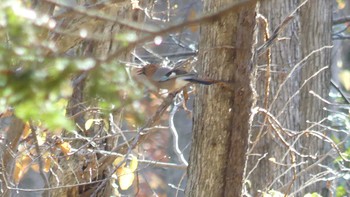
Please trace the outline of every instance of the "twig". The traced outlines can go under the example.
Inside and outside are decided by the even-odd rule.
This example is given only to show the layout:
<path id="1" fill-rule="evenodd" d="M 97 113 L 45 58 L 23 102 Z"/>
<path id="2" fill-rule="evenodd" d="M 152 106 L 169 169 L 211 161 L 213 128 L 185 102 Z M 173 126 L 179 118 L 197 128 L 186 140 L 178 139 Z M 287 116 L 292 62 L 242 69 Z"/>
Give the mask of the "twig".
<path id="1" fill-rule="evenodd" d="M 187 169 L 187 166 L 185 165 L 181 165 L 173 163 L 169 163 L 156 161 L 146 160 L 138 160 L 139 163 L 150 164 L 157 167 L 168 168 L 172 168 L 176 169 L 185 170 Z"/>
<path id="2" fill-rule="evenodd" d="M 97 12 L 92 10 L 88 10 L 85 8 L 81 6 L 74 6 L 74 7 L 68 4 L 54 0 L 43 0 L 45 1 L 56 5 L 57 6 L 72 10 L 76 13 L 87 16 L 93 18 L 106 21 L 111 22 L 124 26 L 133 30 L 149 33 L 153 33 L 155 32 L 157 28 L 153 26 L 148 26 L 144 24 L 139 24 L 132 21 L 123 19 L 119 17 L 120 18 L 113 18 L 108 16 L 102 15 Z M 57 16 L 54 18 L 58 18 L 62 16 Z"/>
<path id="3" fill-rule="evenodd" d="M 170 130 L 173 136 L 173 147 L 174 151 L 181 163 L 185 165 L 186 166 L 188 166 L 188 163 L 180 149 L 178 145 L 179 139 L 177 131 L 174 124 L 174 116 L 178 109 L 179 105 L 183 104 L 182 103 L 182 102 L 177 103 L 179 104 L 174 104 L 169 116 L 169 124 Z"/>
<path id="4" fill-rule="evenodd" d="M 350 16 L 344 16 L 346 17 L 336 18 L 338 19 L 333 19 L 332 23 L 334 24 L 332 25 L 336 25 L 340 24 L 350 22 Z"/>
<path id="5" fill-rule="evenodd" d="M 186 171 L 185 174 L 184 172 L 178 184 L 177 188 L 180 188 L 181 184 L 184 179 L 186 175 Z M 175 195 L 175 197 L 178 197 L 179 191 L 181 190 L 177 189 Z"/>
<path id="6" fill-rule="evenodd" d="M 278 137 L 287 148 L 292 152 L 299 156 L 299 157 L 308 158 L 316 159 L 316 157 L 314 156 L 309 155 L 305 155 L 300 153 L 291 145 L 287 142 L 283 136 L 282 137 L 281 131 L 283 131 L 286 133 L 279 122 L 278 121 L 274 116 L 264 109 L 260 108 L 258 108 L 258 112 L 264 113 L 268 115 L 268 122 L 272 129 L 276 133 Z M 273 120 L 275 124 L 274 124 L 270 121 Z M 277 128 L 276 126 L 277 124 Z"/>
<path id="7" fill-rule="evenodd" d="M 172 188 L 178 190 L 176 191 L 180 191 L 184 192 L 185 190 L 179 187 L 169 183 L 168 186 Z"/>
<path id="8" fill-rule="evenodd" d="M 103 182 L 104 181 L 109 179 L 101 179 L 103 180 L 91 181 L 92 182 L 79 183 L 70 185 L 66 185 L 54 187 L 46 188 L 30 189 L 22 188 L 18 188 L 7 186 L 8 189 L 11 190 L 27 192 L 34 192 L 47 191 L 59 189 L 66 188 L 71 188 L 79 186 L 83 186 L 90 185 Z"/>
<path id="9" fill-rule="evenodd" d="M 319 69 L 319 70 L 303 81 L 303 82 L 299 87 L 297 91 L 292 95 L 291 95 L 285 103 L 283 107 L 282 107 L 280 111 L 276 116 L 276 118 L 278 118 L 283 114 L 281 113 L 285 112 L 285 109 L 295 96 L 298 95 L 305 85 L 310 82 L 311 79 L 319 75 L 319 74 L 330 67 L 327 66 L 325 66 Z"/>
<path id="10" fill-rule="evenodd" d="M 147 135 L 149 132 L 148 128 L 149 128 L 155 125 L 165 112 L 166 110 L 171 104 L 175 96 L 174 94 L 169 94 L 164 100 L 163 102 L 158 108 L 156 112 L 146 123 L 141 129 L 140 127 L 138 134 L 132 139 L 128 142 L 113 148 L 110 152 L 117 152 L 121 154 L 125 154 L 129 152 L 139 144 L 145 140 Z M 117 156 L 108 155 L 100 158 L 98 163 L 102 165 L 98 169 L 99 172 L 103 172 L 107 167 L 113 163 Z M 93 174 L 92 180 L 94 178 L 95 178 Z M 129 144 L 130 146 L 127 145 Z"/>
<path id="11" fill-rule="evenodd" d="M 334 35 L 333 37 L 332 35 L 332 40 L 350 40 L 350 35 Z"/>
<path id="12" fill-rule="evenodd" d="M 249 179 L 250 176 L 253 172 L 258 166 L 261 160 L 262 160 L 269 154 L 267 153 L 266 153 L 260 157 L 256 162 L 254 166 L 247 174 L 245 178 L 245 180 L 249 180 Z"/>
<path id="13" fill-rule="evenodd" d="M 30 121 L 30 127 L 33 140 L 34 138 L 34 143 L 37 156 L 39 168 L 40 175 L 40 177 L 41 175 L 45 182 L 45 186 L 46 186 L 50 188 L 51 186 L 47 177 L 45 174 L 44 170 L 43 161 L 41 156 L 41 152 L 40 149 L 39 144 L 36 133 L 36 129 L 33 125 L 32 121 Z M 47 195 L 50 196 L 50 192 L 49 190 Z"/>
<path id="14" fill-rule="evenodd" d="M 342 97 L 347 103 L 348 104 L 350 104 L 350 99 L 348 99 L 342 89 L 332 80 L 331 79 L 331 84 L 335 89 L 336 87 L 336 90 L 340 93 Z"/>
<path id="15" fill-rule="evenodd" d="M 276 92 L 274 97 L 271 103 L 268 111 L 271 111 L 272 107 L 273 109 L 273 105 L 277 100 L 277 99 L 283 88 L 283 87 L 291 77 L 295 71 L 303 65 L 309 58 L 315 54 L 320 52 L 326 49 L 332 49 L 332 46 L 324 46 L 318 49 L 314 50 L 311 52 L 294 66 L 293 68 L 285 78 L 283 82 L 281 84 Z"/>
<path id="16" fill-rule="evenodd" d="M 267 41 L 261 46 L 257 49 L 258 56 L 259 56 L 265 52 L 274 42 L 280 33 L 289 22 L 294 18 L 294 14 L 303 6 L 309 1 L 307 0 L 306 0 L 298 6 L 292 13 L 283 20 L 281 24 L 277 26 L 277 27 Z"/>
<path id="17" fill-rule="evenodd" d="M 257 0 L 241 0 L 241 1 L 233 3 L 229 5 L 225 6 L 225 8 L 221 9 L 214 13 L 203 15 L 197 18 L 182 22 L 172 25 L 153 33 L 153 34 L 142 37 L 139 39 L 133 42 L 129 42 L 127 46 L 122 47 L 104 59 L 100 59 L 99 61 L 104 62 L 109 62 L 115 60 L 115 58 L 120 56 L 123 52 L 132 50 L 134 48 L 139 44 L 151 40 L 155 37 L 164 35 L 168 33 L 183 29 L 185 27 L 201 24 L 205 23 L 209 23 L 218 20 L 223 16 L 229 13 L 236 12 L 243 6 L 247 6 L 251 4 L 255 4 Z"/>

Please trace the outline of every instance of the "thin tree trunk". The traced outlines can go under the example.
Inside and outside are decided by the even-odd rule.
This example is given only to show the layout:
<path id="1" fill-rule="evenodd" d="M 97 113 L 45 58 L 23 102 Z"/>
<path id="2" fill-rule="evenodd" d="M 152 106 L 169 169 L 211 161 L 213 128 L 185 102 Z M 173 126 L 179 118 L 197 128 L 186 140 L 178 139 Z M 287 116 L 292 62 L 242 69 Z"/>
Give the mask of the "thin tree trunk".
<path id="1" fill-rule="evenodd" d="M 186 190 L 186 196 L 241 196 L 246 163 L 246 153 L 251 123 L 251 109 L 254 104 L 253 94 L 251 84 L 253 69 L 252 61 L 253 57 L 252 50 L 254 42 L 255 12 L 256 2 L 252 1 L 229 14 L 223 16 L 211 24 L 207 25 L 201 27 L 200 52 L 199 56 L 200 74 L 211 78 L 229 81 L 232 90 L 218 86 L 204 87 L 198 87 L 198 91 L 195 100 L 194 117 L 193 140 L 190 159 L 188 184 Z M 211 12 L 232 2 L 228 0 L 212 1 L 208 0 L 204 2 L 204 12 Z"/>

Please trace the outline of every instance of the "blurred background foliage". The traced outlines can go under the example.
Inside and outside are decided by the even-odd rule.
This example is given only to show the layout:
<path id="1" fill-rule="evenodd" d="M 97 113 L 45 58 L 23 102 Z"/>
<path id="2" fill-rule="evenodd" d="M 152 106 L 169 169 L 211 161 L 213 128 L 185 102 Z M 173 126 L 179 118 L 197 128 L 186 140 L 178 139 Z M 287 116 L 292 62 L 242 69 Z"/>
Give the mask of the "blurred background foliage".
<path id="1" fill-rule="evenodd" d="M 335 129 L 331 137 L 338 144 L 340 149 L 343 150 L 343 155 L 346 159 L 350 159 L 350 142 L 348 134 L 350 130 L 350 102 L 349 98 L 350 88 L 350 45 L 349 41 L 350 35 L 350 22 L 344 22 L 340 23 L 338 19 L 346 18 L 349 17 L 350 11 L 350 3 L 345 0 L 336 0 L 334 3 L 333 28 L 332 37 L 334 46 L 332 60 L 332 77 L 330 97 L 334 103 L 338 105 L 332 105 L 328 110 L 329 112 L 330 128 Z M 348 162 L 344 161 L 341 157 L 334 158 L 334 174 L 337 174 L 340 178 L 335 180 L 335 195 L 339 197 L 350 196 L 350 188 L 349 179 L 350 181 L 349 171 L 350 167 Z"/>
<path id="2" fill-rule="evenodd" d="M 85 91 L 90 98 L 98 101 L 101 107 L 106 110 L 116 109 L 122 106 L 127 110 L 139 117 L 139 111 L 133 109 L 132 102 L 143 95 L 141 88 L 135 88 L 136 84 L 131 81 L 125 67 L 120 65 L 116 60 L 110 63 L 98 62 L 92 58 L 88 57 L 71 57 L 68 55 L 56 54 L 55 44 L 42 37 L 42 33 L 48 29 L 55 26 L 55 22 L 51 20 L 46 16 L 40 17 L 26 5 L 21 4 L 21 1 L 5 0 L 0 5 L 0 104 L 1 112 L 10 106 L 15 109 L 15 114 L 24 120 L 38 120 L 51 129 L 64 128 L 69 130 L 73 130 L 73 123 L 65 115 L 65 111 L 67 100 L 72 95 L 72 89 L 74 85 L 72 81 L 73 76 L 84 72 L 88 73 L 89 80 Z M 127 37 L 123 37 L 119 36 L 120 42 L 127 43 Z"/>

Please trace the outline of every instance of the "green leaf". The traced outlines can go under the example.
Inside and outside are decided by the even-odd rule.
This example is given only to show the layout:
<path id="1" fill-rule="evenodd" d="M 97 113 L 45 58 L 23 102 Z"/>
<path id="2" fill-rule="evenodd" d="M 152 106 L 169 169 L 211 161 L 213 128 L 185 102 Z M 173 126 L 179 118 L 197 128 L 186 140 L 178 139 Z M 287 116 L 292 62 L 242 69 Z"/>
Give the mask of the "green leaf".
<path id="1" fill-rule="evenodd" d="M 304 195 L 304 197 L 322 197 L 322 196 L 315 192 L 313 193 L 309 193 Z"/>
<path id="2" fill-rule="evenodd" d="M 348 196 L 347 193 L 347 192 L 344 186 L 338 186 L 336 189 L 336 197 L 341 197 Z"/>

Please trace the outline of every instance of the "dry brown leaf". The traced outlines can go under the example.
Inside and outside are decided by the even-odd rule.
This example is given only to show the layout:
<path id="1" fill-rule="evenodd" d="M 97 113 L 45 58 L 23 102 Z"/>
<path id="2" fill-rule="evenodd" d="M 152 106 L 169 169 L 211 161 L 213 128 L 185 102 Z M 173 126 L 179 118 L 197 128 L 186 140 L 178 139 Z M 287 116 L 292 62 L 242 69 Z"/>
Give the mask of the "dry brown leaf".
<path id="1" fill-rule="evenodd" d="M 31 131 L 30 127 L 29 122 L 26 122 L 23 130 L 22 134 L 21 138 L 22 136 L 22 139 L 26 139 L 31 133 Z"/>
<path id="2" fill-rule="evenodd" d="M 19 157 L 16 161 L 15 168 L 13 174 L 13 178 L 16 184 L 18 184 L 23 177 L 25 173 L 29 170 L 29 165 L 31 165 L 32 160 L 29 156 L 25 155 L 21 157 Z"/>
<path id="3" fill-rule="evenodd" d="M 1 113 L 0 114 L 0 118 L 5 118 L 9 117 L 13 115 L 13 111 L 11 109 L 7 109 L 7 110 Z"/>
<path id="4" fill-rule="evenodd" d="M 16 162 L 15 167 L 13 174 L 13 178 L 15 183 L 18 184 L 21 179 L 22 178 L 24 174 L 22 165 L 20 163 Z"/>
<path id="5" fill-rule="evenodd" d="M 43 168 L 44 172 L 49 172 L 49 171 L 51 167 L 51 158 L 47 157 L 48 158 L 45 158 L 43 162 L 44 162 Z"/>
<path id="6" fill-rule="evenodd" d="M 134 173 L 137 168 L 138 164 L 138 160 L 135 156 L 131 155 L 128 156 L 132 158 L 131 159 L 128 163 L 124 158 L 126 157 L 119 157 L 114 160 L 113 165 L 119 168 L 116 170 L 116 174 L 118 178 L 118 182 L 121 189 L 123 190 L 127 190 L 133 183 L 135 176 L 135 174 Z"/>
<path id="7" fill-rule="evenodd" d="M 47 152 L 42 156 L 43 160 L 42 158 L 43 166 L 43 171 L 45 172 L 49 172 L 51 165 L 51 159 L 49 157 L 49 152 Z M 40 167 L 38 163 L 35 163 L 31 165 L 32 170 L 36 171 L 34 172 L 38 172 L 40 171 Z"/>
<path id="8" fill-rule="evenodd" d="M 61 142 L 63 143 L 59 143 L 58 146 L 64 154 L 66 156 L 68 156 L 71 151 L 71 147 L 69 143 L 67 142 Z"/>

